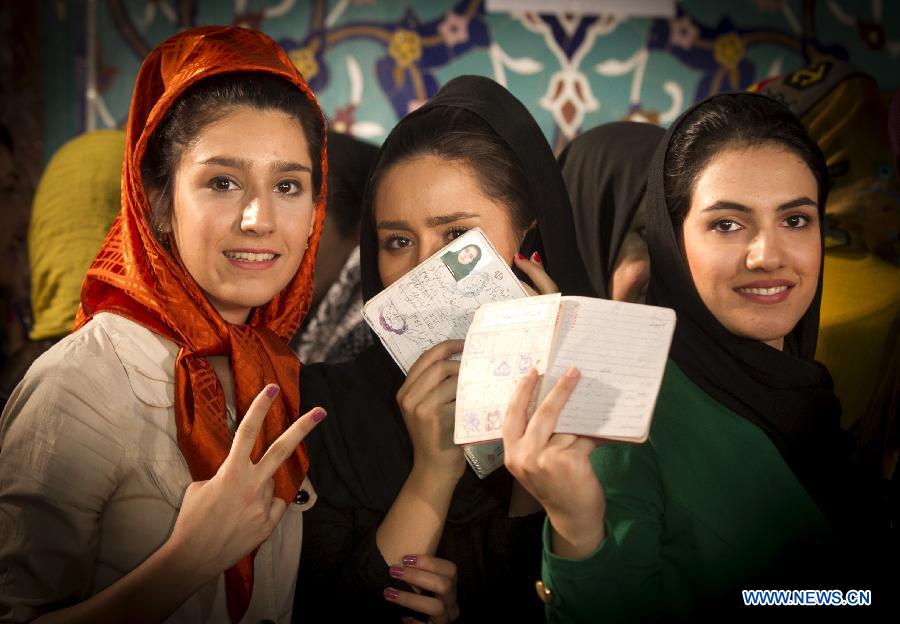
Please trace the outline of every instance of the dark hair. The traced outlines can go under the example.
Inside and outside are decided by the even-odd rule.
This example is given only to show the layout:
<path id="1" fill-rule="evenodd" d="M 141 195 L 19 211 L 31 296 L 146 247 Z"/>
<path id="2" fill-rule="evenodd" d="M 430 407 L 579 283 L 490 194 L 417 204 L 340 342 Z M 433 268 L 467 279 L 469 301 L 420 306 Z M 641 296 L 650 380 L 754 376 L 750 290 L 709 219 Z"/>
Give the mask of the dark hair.
<path id="1" fill-rule="evenodd" d="M 481 259 L 482 255 L 482 250 L 477 244 L 471 243 L 456 251 L 458 257 L 459 253 L 466 249 L 473 248 L 476 250 L 476 253 L 473 265 L 478 263 L 477 262 Z"/>
<path id="2" fill-rule="evenodd" d="M 6 146 L 10 153 L 14 153 L 14 145 L 13 141 L 12 136 L 8 128 L 5 124 L 0 124 L 0 143 Z"/>
<path id="3" fill-rule="evenodd" d="M 379 149 L 371 144 L 341 133 L 329 129 L 327 134 L 328 138 L 328 183 L 327 202 L 329 218 L 333 220 L 343 238 L 358 237 L 358 231 L 366 182 Z"/>
<path id="4" fill-rule="evenodd" d="M 475 175 L 483 192 L 491 199 L 509 205 L 512 210 L 511 219 L 514 229 L 526 231 L 536 218 L 529 201 L 528 182 L 523 167 L 507 143 L 494 132 L 490 125 L 475 114 L 463 109 L 439 106 L 425 112 L 413 115 L 401 121 L 392 132 L 385 143 L 371 176 L 368 201 L 372 203 L 379 180 L 393 165 L 421 156 L 432 155 L 465 164 Z"/>
<path id="5" fill-rule="evenodd" d="M 798 118 L 783 104 L 769 97 L 749 94 L 734 94 L 715 97 L 699 107 L 683 120 L 670 141 L 665 160 L 664 174 L 664 189 L 666 201 L 673 225 L 680 230 L 689 209 L 695 185 L 712 158 L 727 149 L 773 145 L 782 147 L 795 154 L 805 162 L 816 179 L 819 193 L 818 202 L 820 212 L 824 210 L 828 189 L 827 166 L 822 152 Z"/>
<path id="6" fill-rule="evenodd" d="M 159 198 L 151 207 L 151 224 L 156 232 L 169 227 L 172 211 L 172 180 L 184 150 L 193 142 L 205 127 L 231 113 L 235 108 L 244 107 L 260 110 L 274 110 L 283 112 L 295 118 L 301 127 L 307 140 L 312 167 L 312 182 L 314 199 L 318 200 L 322 176 L 320 157 L 324 136 L 320 113 L 316 105 L 294 85 L 284 79 L 262 72 L 242 72 L 216 75 L 202 80 L 189 87 L 170 108 L 151 137 L 141 167 L 144 187 L 159 192 Z"/>

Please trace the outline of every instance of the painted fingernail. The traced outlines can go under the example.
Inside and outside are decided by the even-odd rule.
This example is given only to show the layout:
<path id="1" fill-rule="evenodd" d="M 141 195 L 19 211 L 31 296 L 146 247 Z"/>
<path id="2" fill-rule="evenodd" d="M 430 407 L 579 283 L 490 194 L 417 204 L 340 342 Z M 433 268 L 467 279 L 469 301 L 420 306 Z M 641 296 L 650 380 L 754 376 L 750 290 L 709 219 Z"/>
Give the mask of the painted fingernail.
<path id="1" fill-rule="evenodd" d="M 541 256 L 539 252 L 535 251 L 532 255 L 532 260 L 537 263 L 541 263 L 542 261 Z"/>
<path id="2" fill-rule="evenodd" d="M 414 624 L 417 620 L 409 616 L 405 616 L 400 620 L 405 624 Z"/>
<path id="3" fill-rule="evenodd" d="M 314 422 L 320 422 L 327 416 L 327 412 L 322 408 L 318 408 L 316 412 L 313 413 L 312 418 Z"/>
<path id="4" fill-rule="evenodd" d="M 573 368 L 569 368 L 566 372 L 566 377 L 573 378 L 579 377 L 580 373 L 577 368 L 571 367 Z"/>
<path id="5" fill-rule="evenodd" d="M 516 253 L 516 258 L 520 260 L 525 260 L 525 258 L 524 254 L 520 253 Z"/>
<path id="6" fill-rule="evenodd" d="M 407 555 L 402 557 L 402 561 L 404 565 L 411 566 L 415 566 L 417 562 L 417 556 L 413 555 Z"/>
<path id="7" fill-rule="evenodd" d="M 266 396 L 269 398 L 274 398 L 278 394 L 280 389 L 277 385 L 271 384 L 266 389 Z"/>
<path id="8" fill-rule="evenodd" d="M 383 590 L 383 595 L 386 600 L 390 600 L 392 601 L 397 599 L 400 593 L 394 588 L 389 587 Z"/>
<path id="9" fill-rule="evenodd" d="M 397 578 L 401 578 L 404 574 L 403 568 L 399 566 L 391 566 L 389 569 L 389 574 L 393 577 Z"/>

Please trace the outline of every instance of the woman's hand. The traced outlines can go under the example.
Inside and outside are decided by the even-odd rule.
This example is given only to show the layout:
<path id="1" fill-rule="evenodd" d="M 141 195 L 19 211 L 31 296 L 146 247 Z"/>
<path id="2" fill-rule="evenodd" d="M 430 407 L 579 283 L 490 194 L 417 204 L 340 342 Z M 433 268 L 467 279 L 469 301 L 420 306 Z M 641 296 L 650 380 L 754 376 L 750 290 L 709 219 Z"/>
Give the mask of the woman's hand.
<path id="1" fill-rule="evenodd" d="M 413 446 L 414 458 L 413 469 L 444 480 L 452 480 L 453 486 L 462 475 L 465 464 L 462 449 L 453 443 L 455 400 L 460 362 L 448 359 L 451 355 L 462 353 L 464 340 L 448 340 L 434 346 L 422 354 L 410 369 L 407 377 L 396 396 Z"/>
<path id="2" fill-rule="evenodd" d="M 197 574 L 213 578 L 236 563 L 267 539 L 286 511 L 286 502 L 274 496 L 274 474 L 316 424 L 326 416 L 321 408 L 314 409 L 299 418 L 272 444 L 258 463 L 254 464 L 250 456 L 266 414 L 279 390 L 277 385 L 268 385 L 254 400 L 237 429 L 231 449 L 226 459 L 211 480 L 192 482 L 187 489 L 171 535 L 164 547 L 177 549 L 179 559 L 192 567 Z"/>
<path id="3" fill-rule="evenodd" d="M 530 279 L 537 289 L 537 291 L 524 282 L 520 282 L 526 290 L 530 296 L 559 293 L 559 289 L 556 284 L 544 269 L 541 257 L 538 252 L 534 252 L 528 260 L 524 255 L 517 253 L 514 259 L 514 264 L 518 268 Z"/>
<path id="4" fill-rule="evenodd" d="M 443 624 L 456 620 L 459 616 L 456 591 L 457 583 L 457 566 L 451 561 L 427 555 L 407 555 L 402 558 L 403 565 L 390 567 L 391 576 L 400 579 L 417 589 L 429 592 L 434 595 L 403 591 L 390 587 L 384 590 L 385 599 L 428 616 L 428 623 Z M 406 623 L 417 622 L 414 618 L 406 617 L 401 620 Z"/>
<path id="5" fill-rule="evenodd" d="M 537 385 L 538 375 L 534 368 L 520 382 L 510 401 L 503 425 L 505 464 L 514 477 L 538 500 L 547 512 L 553 531 L 552 542 L 553 552 L 566 558 L 581 559 L 591 554 L 604 539 L 605 497 L 600 483 L 594 472 L 589 456 L 599 443 L 597 439 L 570 434 L 554 433 L 560 413 L 576 385 L 581 374 L 573 368 L 560 378 L 536 410 L 531 419 L 527 420 L 527 407 Z"/>

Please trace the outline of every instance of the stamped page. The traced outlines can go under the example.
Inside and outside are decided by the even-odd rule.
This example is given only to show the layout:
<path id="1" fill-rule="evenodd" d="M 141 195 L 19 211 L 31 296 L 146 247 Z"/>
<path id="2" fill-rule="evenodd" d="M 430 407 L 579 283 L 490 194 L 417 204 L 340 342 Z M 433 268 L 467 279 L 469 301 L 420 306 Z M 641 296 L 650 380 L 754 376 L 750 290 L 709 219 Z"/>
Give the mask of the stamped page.
<path id="1" fill-rule="evenodd" d="M 672 309 L 582 297 L 563 297 L 558 326 L 548 369 L 541 382 L 537 401 L 542 400 L 560 376 L 573 366 L 580 370 L 581 378 L 560 416 L 556 431 L 621 441 L 642 442 L 647 438 L 666 363 L 675 325 L 675 313 Z"/>
<path id="2" fill-rule="evenodd" d="M 363 316 L 405 374 L 423 352 L 438 343 L 448 339 L 461 339 L 465 337 L 475 311 L 480 304 L 526 297 L 527 293 L 511 270 L 479 228 L 473 228 L 457 238 L 369 301 L 364 307 Z"/>
<path id="3" fill-rule="evenodd" d="M 519 380 L 534 367 L 542 374 L 547 367 L 560 304 L 560 294 L 552 294 L 482 306 L 476 313 L 465 342 L 457 392 L 454 440 L 457 445 L 498 439 L 502 437 L 501 426 L 508 402 Z"/>

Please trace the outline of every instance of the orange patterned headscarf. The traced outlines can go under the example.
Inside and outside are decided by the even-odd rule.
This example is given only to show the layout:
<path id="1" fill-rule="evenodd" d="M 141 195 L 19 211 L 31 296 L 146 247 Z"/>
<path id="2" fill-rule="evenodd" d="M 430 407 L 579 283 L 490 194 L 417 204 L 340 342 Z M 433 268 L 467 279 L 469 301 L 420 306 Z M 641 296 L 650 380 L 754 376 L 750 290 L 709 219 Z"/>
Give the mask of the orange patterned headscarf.
<path id="1" fill-rule="evenodd" d="M 244 414 L 255 396 L 267 383 L 276 382 L 282 390 L 270 409 L 251 457 L 257 462 L 272 442 L 300 415 L 299 362 L 286 345 L 308 310 L 313 287 L 312 272 L 325 212 L 326 153 L 324 143 L 320 156 L 322 172 L 314 225 L 302 263 L 292 281 L 267 304 L 255 309 L 246 325 L 234 325 L 223 320 L 181 262 L 176 249 L 170 254 L 156 240 L 150 222 L 150 205 L 141 178 L 141 165 L 151 136 L 175 101 L 194 83 L 217 74 L 239 72 L 266 72 L 294 84 L 319 109 L 314 95 L 282 49 L 263 33 L 235 27 L 202 27 L 176 35 L 156 47 L 143 62 L 136 83 L 127 126 L 126 155 L 122 177 L 122 209 L 86 276 L 76 328 L 84 324 L 96 313 L 106 311 L 126 317 L 175 342 L 180 347 L 175 366 L 175 413 L 179 445 L 194 480 L 211 479 L 226 457 L 232 444 L 223 390 L 206 358 L 215 355 L 231 356 L 238 415 Z M 245 614 L 252 593 L 254 552 L 225 572 L 230 619 L 237 621 Z M 275 495 L 291 503 L 304 478 L 309 463 L 306 449 L 301 446 L 275 474 Z"/>

